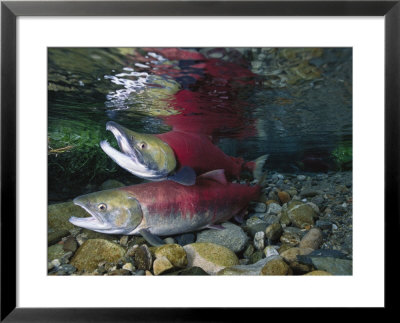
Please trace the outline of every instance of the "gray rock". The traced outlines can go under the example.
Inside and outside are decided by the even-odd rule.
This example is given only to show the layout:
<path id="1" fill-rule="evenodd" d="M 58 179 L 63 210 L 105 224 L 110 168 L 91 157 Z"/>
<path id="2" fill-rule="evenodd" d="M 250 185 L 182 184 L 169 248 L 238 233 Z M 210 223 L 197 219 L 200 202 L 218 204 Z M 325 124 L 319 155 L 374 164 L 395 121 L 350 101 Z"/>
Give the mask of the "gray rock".
<path id="1" fill-rule="evenodd" d="M 300 197 L 302 198 L 313 197 L 317 195 L 322 194 L 322 192 L 313 188 L 303 188 L 300 193 Z"/>
<path id="2" fill-rule="evenodd" d="M 270 203 L 268 206 L 268 214 L 279 214 L 281 212 L 282 208 L 278 203 Z"/>
<path id="3" fill-rule="evenodd" d="M 249 238 L 244 232 L 242 228 L 230 222 L 226 222 L 221 225 L 226 229 L 220 230 L 211 229 L 209 230 L 205 230 L 197 234 L 197 238 L 196 242 L 209 242 L 221 245 L 231 250 L 236 253 L 240 252 L 244 249 Z"/>
<path id="4" fill-rule="evenodd" d="M 323 230 L 332 230 L 332 222 L 323 220 L 317 220 L 315 224 L 316 224 L 316 226 Z"/>
<path id="5" fill-rule="evenodd" d="M 248 265 L 239 265 L 228 267 L 218 272 L 217 275 L 260 275 L 262 269 L 268 261 L 270 261 L 275 258 L 274 257 L 270 257 L 268 258 L 264 258 L 260 260 L 255 263 Z"/>
<path id="6" fill-rule="evenodd" d="M 191 243 L 195 242 L 196 236 L 195 238 L 195 234 L 191 233 L 186 233 L 184 234 L 175 236 L 176 243 L 177 243 L 182 246 L 184 246 Z"/>
<path id="7" fill-rule="evenodd" d="M 306 178 L 306 176 L 304 175 L 298 175 L 297 178 L 299 181 L 304 181 Z"/>
<path id="8" fill-rule="evenodd" d="M 328 272 L 334 275 L 352 275 L 352 260 L 329 257 L 309 257 L 311 260 L 313 266 L 318 270 L 323 270 Z"/>
<path id="9" fill-rule="evenodd" d="M 279 254 L 275 247 L 273 246 L 268 246 L 264 249 L 264 253 L 266 257 L 267 258 L 271 256 L 279 256 Z"/>
<path id="10" fill-rule="evenodd" d="M 260 219 L 266 222 L 268 226 L 275 223 L 279 223 L 279 217 L 277 215 L 269 214 L 264 214 L 264 216 Z"/>
<path id="11" fill-rule="evenodd" d="M 267 207 L 265 203 L 253 203 L 255 204 L 251 204 L 251 208 L 257 213 L 262 213 L 266 212 Z"/>
<path id="12" fill-rule="evenodd" d="M 246 221 L 246 224 L 247 230 L 252 237 L 254 237 L 254 236 L 257 232 L 264 231 L 268 225 L 268 223 L 262 220 L 255 216 L 253 216 Z"/>

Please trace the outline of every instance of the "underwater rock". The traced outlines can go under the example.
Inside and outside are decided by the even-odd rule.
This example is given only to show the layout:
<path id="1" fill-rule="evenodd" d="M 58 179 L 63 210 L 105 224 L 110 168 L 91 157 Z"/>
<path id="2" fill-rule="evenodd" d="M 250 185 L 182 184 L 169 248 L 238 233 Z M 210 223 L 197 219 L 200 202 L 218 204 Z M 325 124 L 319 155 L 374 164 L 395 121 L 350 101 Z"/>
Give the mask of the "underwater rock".
<path id="1" fill-rule="evenodd" d="M 314 269 L 326 271 L 332 274 L 333 275 L 352 275 L 352 260 L 348 259 L 344 259 L 331 257 L 309 257 L 313 266 L 316 268 Z"/>
<path id="2" fill-rule="evenodd" d="M 226 222 L 221 224 L 224 228 L 223 230 L 219 230 L 211 229 L 202 231 L 197 234 L 197 238 L 196 242 L 208 242 L 217 244 L 225 247 L 231 250 L 236 253 L 240 252 L 244 249 L 249 238 L 244 232 L 242 228 L 230 222 Z"/>
<path id="3" fill-rule="evenodd" d="M 263 258 L 264 254 L 262 250 L 258 250 L 256 251 L 250 256 L 249 260 L 250 264 L 252 264 L 256 263 Z"/>
<path id="4" fill-rule="evenodd" d="M 284 244 L 292 246 L 296 246 L 300 243 L 301 239 L 301 238 L 297 233 L 285 231 L 280 237 L 280 243 L 281 241 L 283 245 Z"/>
<path id="5" fill-rule="evenodd" d="M 251 244 L 249 244 L 245 250 L 243 254 L 243 256 L 245 259 L 249 259 L 254 252 L 254 246 Z"/>
<path id="6" fill-rule="evenodd" d="M 117 262 L 125 253 L 125 249 L 119 245 L 115 243 L 106 240 L 98 239 L 89 239 L 81 245 L 75 254 L 72 260 L 71 259 L 71 264 L 79 270 L 84 270 L 87 272 L 93 272 L 97 268 L 99 263 L 103 261 L 110 262 Z"/>
<path id="7" fill-rule="evenodd" d="M 274 241 L 278 240 L 281 236 L 283 231 L 281 224 L 277 223 L 275 223 L 268 226 L 265 231 L 266 236 L 269 240 Z"/>
<path id="8" fill-rule="evenodd" d="M 306 248 L 317 249 L 321 246 L 322 242 L 322 233 L 320 229 L 316 228 L 311 228 L 301 240 L 299 244 L 299 248 Z"/>
<path id="9" fill-rule="evenodd" d="M 310 226 L 314 225 L 314 218 L 316 218 L 317 214 L 311 206 L 302 202 L 298 201 L 291 201 L 288 205 L 287 214 L 292 223 L 292 224 L 301 229 L 305 228 L 306 226 Z"/>
<path id="10" fill-rule="evenodd" d="M 271 246 L 267 246 L 264 250 L 265 251 L 263 251 L 266 257 L 267 258 L 271 256 L 278 256 L 279 254 L 279 253 L 275 247 L 270 245 Z"/>
<path id="11" fill-rule="evenodd" d="M 64 251 L 68 251 L 75 252 L 77 250 L 78 246 L 78 244 L 75 238 L 71 236 L 64 241 L 63 247 Z"/>
<path id="12" fill-rule="evenodd" d="M 264 249 L 264 245 L 265 233 L 262 231 L 258 232 L 257 232 L 254 237 L 254 242 L 253 242 L 256 249 L 259 250 Z"/>
<path id="13" fill-rule="evenodd" d="M 188 260 L 188 267 L 192 267 L 194 266 L 202 268 L 205 271 L 210 274 L 216 274 L 220 270 L 226 267 L 235 265 L 239 263 L 238 259 L 234 252 L 227 248 L 216 244 L 204 242 L 196 242 L 183 247 L 187 254 Z"/>
<path id="14" fill-rule="evenodd" d="M 265 203 L 253 203 L 255 204 L 251 204 L 250 206 L 253 211 L 257 213 L 262 213 L 266 212 L 266 209 L 267 207 Z"/>
<path id="15" fill-rule="evenodd" d="M 68 230 L 59 230 L 49 229 L 48 232 L 48 246 L 50 246 L 57 243 L 57 242 L 61 241 L 61 239 L 71 234 L 70 233 Z"/>
<path id="16" fill-rule="evenodd" d="M 289 249 L 285 251 L 280 254 L 283 259 L 287 262 L 295 274 L 303 274 L 313 270 L 313 266 L 311 265 L 302 263 L 297 260 L 297 255 L 306 255 L 312 252 L 314 250 L 310 248 L 299 248 L 295 247 Z"/>
<path id="17" fill-rule="evenodd" d="M 65 253 L 64 249 L 62 244 L 56 244 L 49 247 L 48 246 L 48 251 L 47 253 L 48 257 L 48 261 L 51 261 L 55 259 L 59 259 L 63 257 Z"/>
<path id="18" fill-rule="evenodd" d="M 268 205 L 268 209 L 267 213 L 270 214 L 275 214 L 275 215 L 280 213 L 282 209 L 282 208 L 279 204 L 274 202 L 275 203 L 271 203 Z"/>
<path id="19" fill-rule="evenodd" d="M 152 263 L 153 259 L 150 251 L 147 245 L 142 245 L 134 249 L 133 254 L 134 259 L 136 267 L 141 270 L 150 270 L 152 266 Z"/>
<path id="20" fill-rule="evenodd" d="M 332 275 L 332 274 L 326 271 L 320 270 L 314 270 L 310 272 L 309 272 L 303 275 L 313 276 L 316 275 L 316 276 L 323 275 Z"/>
<path id="21" fill-rule="evenodd" d="M 261 218 L 261 220 L 265 221 L 267 223 L 267 227 L 268 226 L 275 223 L 279 223 L 279 217 L 277 215 L 271 214 L 264 214 Z"/>
<path id="22" fill-rule="evenodd" d="M 259 261 L 249 265 L 237 265 L 228 267 L 221 270 L 216 274 L 219 275 L 260 275 L 261 273 L 262 268 L 270 261 L 276 258 L 275 257 L 275 256 L 272 257 L 260 259 Z"/>
<path id="23" fill-rule="evenodd" d="M 186 253 L 182 246 L 181 246 L 177 244 L 169 244 L 157 247 L 154 251 L 155 257 L 158 258 L 166 257 L 173 267 L 183 268 L 187 266 L 188 262 Z"/>
<path id="24" fill-rule="evenodd" d="M 123 269 L 133 272 L 135 269 L 135 268 L 132 263 L 128 263 L 130 262 L 127 263 L 122 266 L 122 270 Z"/>
<path id="25" fill-rule="evenodd" d="M 191 243 L 195 242 L 195 238 L 196 238 L 195 234 L 191 233 L 186 233 L 184 234 L 175 236 L 175 239 L 176 241 L 179 245 L 184 246 Z"/>
<path id="26" fill-rule="evenodd" d="M 161 257 L 156 258 L 153 263 L 153 269 L 154 275 L 159 275 L 173 268 L 175 268 L 174 267 L 168 259 L 168 258 L 164 256 L 159 256 Z"/>
<path id="27" fill-rule="evenodd" d="M 291 198 L 289 194 L 290 193 L 288 193 L 284 191 L 280 191 L 282 192 L 278 192 L 278 196 L 282 204 L 287 203 L 289 202 Z"/>
<path id="28" fill-rule="evenodd" d="M 201 268 L 196 266 L 194 267 L 183 269 L 173 273 L 171 274 L 180 275 L 192 275 L 196 276 L 205 275 L 210 275 Z"/>
<path id="29" fill-rule="evenodd" d="M 266 263 L 264 267 L 261 270 L 261 275 L 288 275 L 290 271 L 290 268 L 288 264 L 280 257 L 273 256 L 274 258 Z"/>
<path id="30" fill-rule="evenodd" d="M 252 237 L 254 237 L 257 232 L 264 231 L 268 225 L 268 223 L 262 220 L 256 216 L 251 216 L 246 222 L 246 226 L 247 230 Z"/>
<path id="31" fill-rule="evenodd" d="M 73 224 L 68 221 L 71 216 L 78 217 L 87 217 L 88 215 L 85 210 L 71 202 L 65 202 L 63 203 L 52 204 L 48 206 L 48 227 L 57 230 L 70 230 L 74 228 Z"/>

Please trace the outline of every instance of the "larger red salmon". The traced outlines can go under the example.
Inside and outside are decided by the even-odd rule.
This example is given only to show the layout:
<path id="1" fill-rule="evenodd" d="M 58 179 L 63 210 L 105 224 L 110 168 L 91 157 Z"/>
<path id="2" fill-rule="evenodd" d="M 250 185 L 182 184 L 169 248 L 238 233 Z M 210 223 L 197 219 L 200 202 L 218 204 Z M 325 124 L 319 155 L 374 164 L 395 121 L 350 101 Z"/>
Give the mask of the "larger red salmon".
<path id="1" fill-rule="evenodd" d="M 156 236 L 167 236 L 209 228 L 216 228 L 216 224 L 229 220 L 233 217 L 240 218 L 245 212 L 250 201 L 258 199 L 261 187 L 257 185 L 252 186 L 227 182 L 223 170 L 216 170 L 198 177 L 195 186 L 183 186 L 171 181 L 152 182 L 92 193 L 75 198 L 74 203 L 85 209 L 92 217 L 82 218 L 71 217 L 70 222 L 77 226 L 104 233 L 131 235 L 143 235 L 153 246 L 161 242 Z"/>

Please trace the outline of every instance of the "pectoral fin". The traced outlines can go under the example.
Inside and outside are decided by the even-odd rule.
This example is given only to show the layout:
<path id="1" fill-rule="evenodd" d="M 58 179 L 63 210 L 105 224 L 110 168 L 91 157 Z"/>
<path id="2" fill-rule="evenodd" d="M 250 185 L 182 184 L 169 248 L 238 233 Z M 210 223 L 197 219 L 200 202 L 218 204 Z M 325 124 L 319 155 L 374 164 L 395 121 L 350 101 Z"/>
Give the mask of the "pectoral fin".
<path id="1" fill-rule="evenodd" d="M 168 180 L 174 181 L 178 183 L 186 186 L 190 186 L 195 184 L 196 180 L 196 174 L 194 170 L 190 167 L 188 166 L 183 166 L 179 171 L 172 175 L 167 177 Z"/>
<path id="2" fill-rule="evenodd" d="M 166 244 L 162 239 L 155 235 L 151 233 L 146 229 L 142 229 L 138 231 L 146 241 L 153 246 L 158 247 L 156 246 L 160 246 Z"/>

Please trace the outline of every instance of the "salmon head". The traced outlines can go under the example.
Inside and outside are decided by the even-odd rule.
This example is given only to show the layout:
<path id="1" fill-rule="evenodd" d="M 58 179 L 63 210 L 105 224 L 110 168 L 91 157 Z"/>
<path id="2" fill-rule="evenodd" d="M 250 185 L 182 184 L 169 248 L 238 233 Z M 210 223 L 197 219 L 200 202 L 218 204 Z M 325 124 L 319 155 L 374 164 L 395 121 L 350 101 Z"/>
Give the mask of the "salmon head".
<path id="1" fill-rule="evenodd" d="M 80 196 L 74 199 L 73 202 L 87 211 L 92 216 L 84 218 L 71 217 L 69 220 L 74 225 L 98 232 L 110 234 L 128 234 L 131 232 L 142 222 L 143 216 L 142 210 L 140 204 L 137 199 L 125 191 L 115 189 L 111 190 L 105 190 Z"/>
<path id="2" fill-rule="evenodd" d="M 132 131 L 110 120 L 106 125 L 106 129 L 112 132 L 117 141 L 120 151 L 115 149 L 105 140 L 99 143 L 104 152 L 120 166 L 134 175 L 147 180 L 155 181 L 159 181 L 168 179 L 173 180 L 185 185 L 193 185 L 195 182 L 196 174 L 191 168 L 187 167 L 175 173 L 177 162 L 173 149 L 166 143 L 153 134 L 144 134 Z"/>

